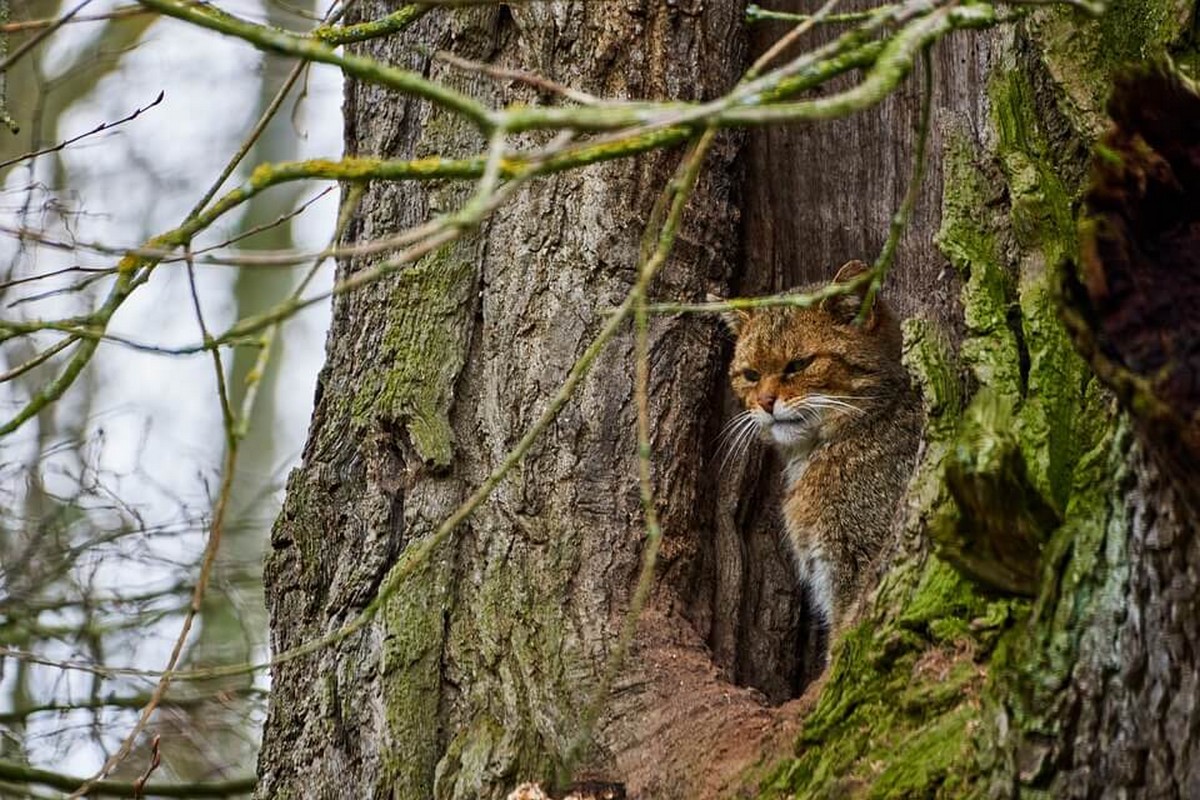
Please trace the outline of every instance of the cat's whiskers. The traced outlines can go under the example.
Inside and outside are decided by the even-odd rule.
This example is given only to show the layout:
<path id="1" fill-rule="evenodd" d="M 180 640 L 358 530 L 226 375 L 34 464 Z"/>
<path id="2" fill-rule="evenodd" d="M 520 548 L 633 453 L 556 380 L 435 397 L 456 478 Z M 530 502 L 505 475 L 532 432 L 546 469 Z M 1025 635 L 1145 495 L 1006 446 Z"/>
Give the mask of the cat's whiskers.
<path id="1" fill-rule="evenodd" d="M 787 408 L 795 410 L 807 409 L 816 411 L 831 410 L 844 410 L 859 414 L 865 413 L 863 407 L 847 401 L 854 400 L 868 400 L 872 398 L 844 396 L 816 395 L 810 395 L 801 397 L 793 398 L 787 402 Z"/>
<path id="2" fill-rule="evenodd" d="M 748 424 L 744 425 L 732 451 L 731 450 L 730 457 L 739 460 L 747 453 L 752 445 L 758 439 L 756 435 L 760 427 L 756 419 L 751 415 L 748 420 Z"/>
<path id="3" fill-rule="evenodd" d="M 722 446 L 723 442 L 733 434 L 737 427 L 744 423 L 746 419 L 751 417 L 750 411 L 747 410 L 735 415 L 725 423 L 717 437 L 718 449 Z"/>
<path id="4" fill-rule="evenodd" d="M 729 420 L 723 428 L 717 439 L 717 446 L 716 453 L 728 455 L 729 451 L 736 449 L 736 443 L 741 437 L 742 431 L 753 421 L 749 412 L 742 412 Z"/>
<path id="5" fill-rule="evenodd" d="M 718 438 L 717 454 L 723 455 L 717 470 L 722 474 L 729 463 L 743 454 L 753 439 L 753 435 L 758 426 L 757 421 L 749 410 L 737 414 L 727 422 Z"/>
<path id="6" fill-rule="evenodd" d="M 882 399 L 881 397 L 873 395 L 827 395 L 823 394 L 813 396 L 819 399 L 834 403 L 841 402 L 848 403 L 854 406 L 857 410 L 862 411 L 863 405 L 856 405 L 856 403 L 870 403 Z"/>
<path id="7" fill-rule="evenodd" d="M 796 418 L 779 420 L 777 417 L 777 422 L 788 423 L 800 423 L 809 426 L 820 422 L 820 416 L 819 409 L 813 407 L 806 403 L 802 402 L 802 398 L 794 398 L 781 403 L 785 409 L 798 415 Z"/>
<path id="8" fill-rule="evenodd" d="M 737 443 L 737 449 L 731 454 L 731 458 L 742 460 L 756 442 L 760 441 L 760 437 L 762 428 L 758 421 L 751 417 L 751 421 L 743 429 Z"/>

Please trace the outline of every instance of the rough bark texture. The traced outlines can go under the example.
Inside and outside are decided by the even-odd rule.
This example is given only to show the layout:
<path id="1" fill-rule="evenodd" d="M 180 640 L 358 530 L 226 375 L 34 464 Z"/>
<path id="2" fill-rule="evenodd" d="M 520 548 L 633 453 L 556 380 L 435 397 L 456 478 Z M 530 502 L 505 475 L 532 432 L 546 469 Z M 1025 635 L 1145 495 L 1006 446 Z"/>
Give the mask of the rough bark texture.
<path id="1" fill-rule="evenodd" d="M 1080 268 L 1064 275 L 1066 318 L 1083 354 L 1130 411 L 1135 440 L 1126 462 L 1116 464 L 1112 483 L 1124 492 L 1121 518 L 1126 530 L 1126 551 L 1106 570 L 1114 577 L 1104 588 L 1117 594 L 1118 603 L 1102 600 L 1092 635 L 1080 642 L 1078 661 L 1056 705 L 1065 724 L 1052 744 L 1032 738 L 1023 749 L 1041 759 L 1057 796 L 1088 797 L 1103 793 L 1150 797 L 1190 797 L 1200 792 L 1200 745 L 1195 734 L 1200 721 L 1195 696 L 1200 675 L 1196 621 L 1200 612 L 1199 552 L 1195 535 L 1200 526 L 1200 321 L 1196 311 L 1200 279 L 1200 96 L 1161 63 L 1123 75 L 1108 105 L 1113 126 L 1096 147 L 1083 216 Z"/>
<path id="2" fill-rule="evenodd" d="M 1096 793 L 1117 785 L 1133 796 L 1191 796 L 1196 668 L 1192 633 L 1197 550 L 1179 506 L 1131 424 L 1077 355 L 1056 316 L 1056 284 L 1077 251 L 1074 214 L 1107 80 L 1116 64 L 1180 46 L 1191 5 L 1155 0 L 1093 23 L 1064 10 L 1040 11 L 1016 32 L 956 36 L 936 49 L 939 119 L 926 191 L 886 292 L 908 314 L 906 359 L 923 387 L 929 427 L 894 569 L 884 577 L 873 611 L 839 643 L 828 675 L 800 701 L 786 703 L 813 673 L 800 648 L 805 633 L 775 509 L 778 466 L 758 458 L 720 470 L 712 442 L 728 406 L 721 373 L 727 349 L 711 319 L 657 319 L 652 330 L 652 410 L 658 494 L 666 537 L 655 590 L 579 776 L 623 781 L 633 797 L 712 797 L 739 791 L 772 795 L 906 797 Z M 636 576 L 643 535 L 635 476 L 630 338 L 609 347 L 572 402 L 524 463 L 362 636 L 279 670 L 260 763 L 260 797 L 498 797 L 524 779 L 550 779 L 562 764 L 611 652 Z M 283 650 L 334 629 L 364 607 L 408 543 L 427 535 L 516 442 L 632 280 L 640 229 L 674 157 L 664 154 L 558 176 L 531 186 L 481 233 L 385 283 L 338 301 L 304 465 L 292 476 L 267 568 L 274 648 Z M 909 169 L 916 97 L 907 88 L 877 111 L 837 124 L 771 130 L 723 140 L 692 202 L 675 257 L 652 292 L 657 298 L 696 299 L 712 288 L 750 295 L 819 279 L 848 258 L 872 256 L 882 239 Z M 499 104 L 530 95 L 426 61 L 414 42 L 527 69 L 605 96 L 710 98 L 737 79 L 747 46 L 738 4 L 538 3 L 433 13 L 408 35 L 369 44 L 374 56 L 426 70 Z M 480 151 L 485 143 L 441 114 L 352 82 L 347 87 L 347 140 L 352 151 L 393 156 Z M 373 186 L 349 238 L 378 238 L 463 201 L 461 188 Z M 1022 547 L 1000 540 L 1019 495 Z M 973 560 L 983 544 L 1005 564 L 1000 574 Z M 363 19 L 386 12 L 381 2 L 354 4 Z M 932 553 L 931 540 L 972 579 Z M 953 494 L 942 479 L 947 470 L 962 480 Z"/>
<path id="3" fill-rule="evenodd" d="M 262 754 L 262 797 L 496 797 L 522 779 L 552 779 L 576 737 L 614 644 L 636 576 L 644 532 L 637 489 L 632 390 L 632 337 L 627 333 L 603 354 L 571 402 L 525 460 L 432 562 L 413 576 L 369 631 L 313 659 L 280 668 Z M 337 301 L 305 462 L 291 479 L 267 568 L 275 649 L 308 641 L 345 622 L 365 605 L 407 544 L 430 533 L 516 443 L 633 281 L 643 224 L 678 152 L 559 175 L 530 186 L 478 234 L 382 284 Z M 653 327 L 652 413 L 658 494 L 665 533 L 660 579 L 629 670 L 587 756 L 588 770 L 642 787 L 651 781 L 677 781 L 667 751 L 646 749 L 651 733 L 661 742 L 702 714 L 715 737 L 717 672 L 683 613 L 712 509 L 708 463 L 721 370 L 718 325 L 710 319 L 657 320 Z M 403 36 L 369 43 L 372 56 L 423 70 L 497 104 L 533 100 L 527 89 L 465 74 L 420 55 L 415 45 L 525 69 L 606 97 L 708 99 L 730 88 L 744 62 L 740 6 L 647 2 L 621 4 L 540 3 L 437 11 Z M 691 206 L 672 261 L 652 289 L 655 297 L 696 300 L 725 287 L 737 240 L 731 194 L 735 137 L 727 137 L 711 159 Z M 487 143 L 441 113 L 351 81 L 346 89 L 348 150 L 397 157 L 478 152 Z M 378 239 L 463 202 L 470 188 L 376 185 L 368 192 L 348 239 Z M 700 677 L 687 707 L 674 718 L 652 716 L 655 704 L 681 690 L 674 676 L 684 670 Z M 371 19 L 389 12 L 388 3 L 356 3 L 351 14 Z M 760 707 L 750 693 L 733 691 L 751 714 Z"/>
<path id="4" fill-rule="evenodd" d="M 989 99 L 982 127 L 950 130 L 943 150 L 942 219 L 936 242 L 963 277 L 964 336 L 957 353 L 972 396 L 963 412 L 955 398 L 954 361 L 930 345 L 928 325 L 910 324 L 911 363 L 932 402 L 925 461 L 916 479 L 906 551 L 880 590 L 874 616 L 844 641 L 817 706 L 801 728 L 798 757 L 779 764 L 766 791 L 807 796 L 933 797 L 1188 797 L 1195 793 L 1195 649 L 1194 515 L 1155 454 L 1171 439 L 1144 422 L 1149 405 L 1119 390 L 1134 423 L 1079 360 L 1058 320 L 1058 287 L 1078 256 L 1076 201 L 1083 194 L 1087 151 L 1103 126 L 1102 104 L 1116 67 L 1171 50 L 1187 57 L 1191 5 L 1167 2 L 1113 7 L 1110 16 L 1088 23 L 1063 10 L 1039 11 L 1016 31 L 995 41 L 995 63 L 980 91 Z M 1133 284 L 1157 289 L 1149 307 L 1184 309 L 1197 277 L 1177 268 L 1171 281 L 1154 280 L 1142 263 Z M 1141 331 L 1168 351 L 1151 356 L 1176 366 L 1190 363 L 1188 339 L 1176 326 L 1170 336 Z M 944 573 L 942 560 L 917 558 L 924 531 L 974 582 Z M 1083 327 L 1100 339 L 1121 319 L 1084 315 Z M 1124 300 L 1130 280 L 1110 271 L 1108 288 Z M 1129 250 L 1149 259 L 1164 257 L 1163 249 L 1144 243 Z M 1036 593 L 1034 601 L 992 599 L 1012 590 Z M 1180 440 L 1196 433 L 1190 406 L 1181 415 L 1193 428 L 1173 433 Z M 1134 347 L 1129 330 L 1110 343 Z M 1040 566 L 1030 584 L 1029 556 Z M 1150 208 L 1146 218 L 1170 225 Z"/>

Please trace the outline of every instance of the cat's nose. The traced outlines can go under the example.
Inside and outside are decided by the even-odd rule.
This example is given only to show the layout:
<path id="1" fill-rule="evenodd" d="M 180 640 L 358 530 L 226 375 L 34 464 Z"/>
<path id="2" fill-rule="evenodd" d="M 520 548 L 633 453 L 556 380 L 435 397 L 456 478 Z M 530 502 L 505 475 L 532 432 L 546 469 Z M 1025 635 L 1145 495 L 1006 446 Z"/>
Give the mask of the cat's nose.
<path id="1" fill-rule="evenodd" d="M 768 413 L 773 413 L 773 408 L 776 400 L 776 396 L 772 394 L 759 394 L 757 401 L 759 406 Z"/>

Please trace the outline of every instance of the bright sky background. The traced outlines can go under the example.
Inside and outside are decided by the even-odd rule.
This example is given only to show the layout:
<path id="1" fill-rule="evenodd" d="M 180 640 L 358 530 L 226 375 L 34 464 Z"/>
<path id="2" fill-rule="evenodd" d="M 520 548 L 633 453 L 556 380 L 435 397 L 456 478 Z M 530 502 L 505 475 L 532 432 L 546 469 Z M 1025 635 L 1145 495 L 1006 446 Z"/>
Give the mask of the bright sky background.
<path id="1" fill-rule="evenodd" d="M 73 221 L 70 232 L 79 240 L 134 246 L 150 235 L 179 225 L 256 121 L 262 57 L 247 44 L 168 19 L 156 21 L 140 45 L 122 57 L 121 66 L 61 116 L 58 130 L 44 132 L 47 142 L 59 141 L 123 116 L 165 92 L 164 102 L 108 134 L 89 138 L 61 153 L 67 175 L 55 181 L 44 158 L 32 176 L 27 168 L 12 170 L 0 196 L 0 226 L 19 227 L 16 211 L 31 180 L 46 184 L 34 194 L 34 206 L 55 205 L 84 213 Z M 85 376 L 62 401 L 67 409 L 92 387 L 88 454 L 117 496 L 140 511 L 151 524 L 177 520 L 181 514 L 207 515 L 216 486 L 223 443 L 211 356 L 168 357 L 103 344 Z M 277 390 L 276 447 L 287 458 L 278 474 L 285 475 L 302 448 L 310 413 L 316 374 L 322 363 L 330 307 L 320 303 L 285 324 L 286 354 Z M 109 332 L 164 346 L 188 344 L 200 340 L 184 267 L 177 264 L 162 266 L 115 316 Z M 306 97 L 294 118 L 302 157 L 341 155 L 341 76 L 331 68 L 316 66 L 310 74 Z M 219 331 L 232 322 L 232 267 L 200 268 L 199 287 L 209 328 Z M 292 222 L 297 247 L 320 250 L 331 237 L 338 195 L 334 190 Z M 112 663 L 161 670 L 179 626 L 174 618 L 147 633 L 141 647 L 113 654 Z M 37 274 L 74 265 L 112 266 L 113 256 L 32 247 L 20 261 L 16 276 Z M 95 47 L 99 22 L 63 26 L 46 45 L 43 58 L 52 77 L 55 63 L 68 63 L 78 51 Z M 57 296 L 0 310 L 2 318 L 56 318 L 96 303 L 97 291 L 82 296 Z M 90 773 L 103 761 L 100 751 L 81 747 L 66 754 L 47 754 L 46 766 L 72 774 Z M 202 535 L 160 537 L 149 546 L 169 562 L 186 558 L 203 547 Z M 33 422 L 0 445 L 0 462 L 28 459 L 34 430 Z M 151 586 L 165 578 L 150 568 L 133 577 L 126 571 L 105 578 L 128 592 L 133 581 Z M 241 0 L 221 6 L 247 18 L 263 20 L 262 5 Z M 7 386 L 0 386 L 0 413 L 6 420 L 22 405 Z M 68 233 L 50 214 L 26 221 L 64 239 Z M 16 241 L 0 234 L 0 261 L 7 263 L 18 253 Z M 237 223 L 232 217 L 196 243 L 220 241 Z M 329 263 L 309 291 L 326 289 L 333 278 Z M 94 13 L 116 6 L 115 0 L 95 0 L 86 11 Z M 11 497 L 19 486 L 0 486 L 0 496 Z M 63 720 L 50 716 L 46 726 L 60 727 Z M 0 350 L 0 370 L 12 367 Z M 303 194 L 307 198 L 323 187 L 312 185 Z M 39 281 L 37 293 L 56 284 Z M 67 648 L 49 657 L 72 657 Z M 31 742 L 37 739 L 36 724 L 28 731 Z M 0 156 L 12 155 L 1 142 Z M 0 699 L 9 695 L 0 682 Z M 280 113 L 290 116 L 291 102 Z"/>

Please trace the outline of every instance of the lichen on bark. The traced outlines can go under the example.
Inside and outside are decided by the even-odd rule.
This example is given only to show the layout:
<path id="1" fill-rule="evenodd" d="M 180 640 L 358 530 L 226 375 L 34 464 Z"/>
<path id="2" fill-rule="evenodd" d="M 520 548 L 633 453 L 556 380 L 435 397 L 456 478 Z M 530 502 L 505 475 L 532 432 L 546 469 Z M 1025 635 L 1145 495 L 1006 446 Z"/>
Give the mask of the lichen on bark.
<path id="1" fill-rule="evenodd" d="M 451 463 L 453 436 L 448 419 L 455 381 L 464 363 L 471 316 L 471 298 L 478 280 L 472 251 L 477 247 L 471 239 L 447 245 L 399 274 L 389 287 L 388 303 L 394 311 L 387 318 L 376 359 L 365 373 L 359 391 L 351 403 L 355 419 L 367 424 L 380 417 L 406 427 L 417 455 L 433 468 L 445 468 Z"/>
<path id="2" fill-rule="evenodd" d="M 923 459 L 910 489 L 909 527 L 897 563 L 881 584 L 871 614 L 838 644 L 828 678 L 797 742 L 797 756 L 780 763 L 762 786 L 763 797 L 884 797 L 1052 796 L 1063 789 L 1069 703 L 1063 691 L 1079 661 L 1112 656 L 1128 574 L 1124 553 L 1129 522 L 1122 492 L 1130 480 L 1131 428 L 1074 348 L 1058 317 L 1057 285 L 1078 250 L 1075 204 L 1082 191 L 1082 158 L 1098 126 L 1097 87 L 1108 86 L 1114 64 L 1168 49 L 1180 34 L 1180 3 L 1161 2 L 1122 31 L 1124 13 L 1078 27 L 1080 45 L 1062 46 L 1067 10 L 1040 11 L 1003 48 L 989 85 L 991 131 L 982 145 L 963 127 L 950 130 L 943 153 L 942 221 L 937 244 L 964 279 L 962 299 L 965 334 L 955 361 L 946 356 L 929 324 L 912 320 L 906 328 L 908 366 L 923 386 L 930 416 Z M 996 594 L 1015 588 L 968 568 L 987 543 L 1012 531 L 1020 518 L 1029 519 L 1035 553 L 1021 588 L 1035 596 L 1032 601 Z M 963 506 L 942 480 L 955 464 L 998 482 L 992 498 Z M 946 402 L 957 370 L 968 388 L 963 402 Z M 969 581 L 936 554 L 949 555 L 976 579 Z M 1089 49 L 1098 41 L 1111 45 L 1101 57 Z M 920 547 L 931 536 L 934 554 Z"/>

